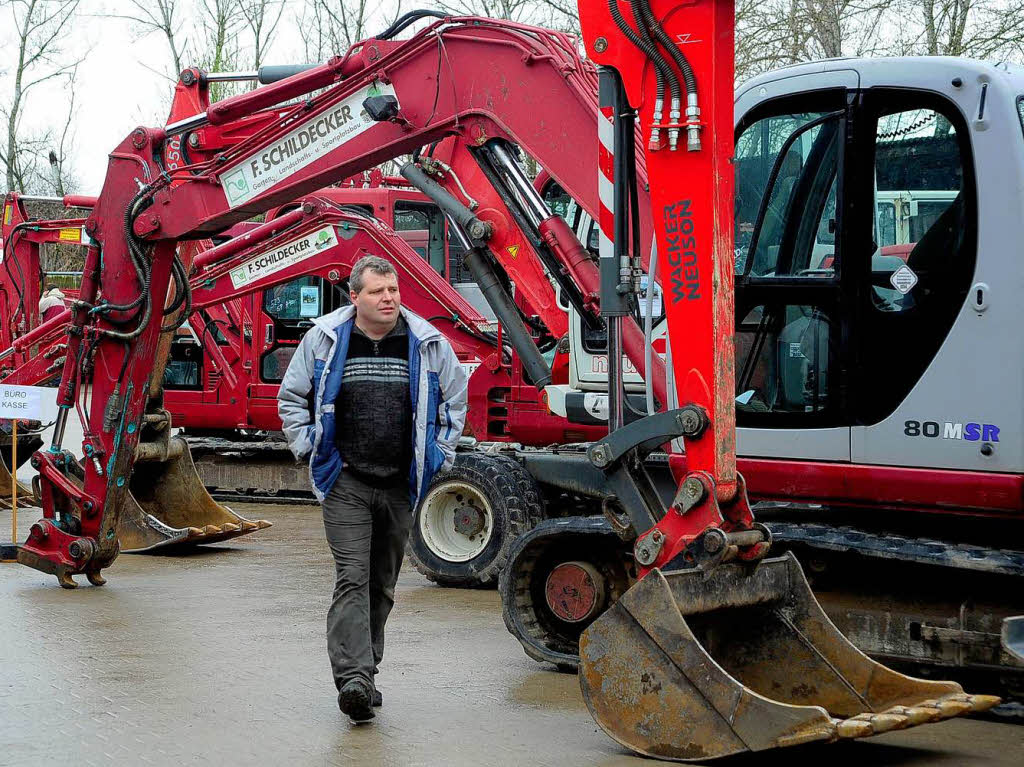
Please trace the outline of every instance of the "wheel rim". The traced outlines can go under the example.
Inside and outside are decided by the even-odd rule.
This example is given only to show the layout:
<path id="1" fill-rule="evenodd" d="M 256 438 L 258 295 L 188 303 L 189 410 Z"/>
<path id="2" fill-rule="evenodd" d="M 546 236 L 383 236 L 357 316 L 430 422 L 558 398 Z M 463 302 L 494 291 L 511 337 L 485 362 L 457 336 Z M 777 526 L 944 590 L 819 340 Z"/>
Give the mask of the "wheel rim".
<path id="1" fill-rule="evenodd" d="M 494 529 L 494 515 L 490 504 L 485 496 L 476 488 L 464 482 L 450 481 L 441 484 L 431 490 L 423 501 L 420 512 L 419 529 L 422 540 L 429 551 L 440 559 L 451 562 L 465 562 L 479 556 L 486 548 L 492 537 Z"/>

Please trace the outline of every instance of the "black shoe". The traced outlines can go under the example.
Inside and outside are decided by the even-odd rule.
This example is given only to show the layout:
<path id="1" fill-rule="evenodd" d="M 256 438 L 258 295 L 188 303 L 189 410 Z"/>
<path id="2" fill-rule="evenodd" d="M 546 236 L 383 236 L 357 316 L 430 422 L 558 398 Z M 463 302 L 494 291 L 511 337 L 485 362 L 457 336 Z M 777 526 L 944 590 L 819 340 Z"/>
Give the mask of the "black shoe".
<path id="1" fill-rule="evenodd" d="M 375 717 L 371 707 L 372 697 L 372 691 L 365 683 L 358 680 L 352 680 L 344 685 L 339 692 L 338 701 L 340 710 L 347 715 L 352 723 L 358 724 L 367 722 Z"/>
<path id="2" fill-rule="evenodd" d="M 374 689 L 372 696 L 372 707 L 382 707 L 382 693 L 378 690 Z"/>

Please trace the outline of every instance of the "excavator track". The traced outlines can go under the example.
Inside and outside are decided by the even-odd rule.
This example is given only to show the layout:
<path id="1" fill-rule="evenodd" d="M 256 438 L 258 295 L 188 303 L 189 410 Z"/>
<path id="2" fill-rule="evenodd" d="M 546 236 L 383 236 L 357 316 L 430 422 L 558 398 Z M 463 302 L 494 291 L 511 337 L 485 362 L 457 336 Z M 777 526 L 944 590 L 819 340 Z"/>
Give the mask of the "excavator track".
<path id="1" fill-rule="evenodd" d="M 774 541 L 778 544 L 799 545 L 806 550 L 841 553 L 851 553 L 869 557 L 976 572 L 991 573 L 1019 577 L 1024 576 L 1024 551 L 955 543 L 934 539 L 885 534 L 849 526 L 833 526 L 814 523 L 774 521 L 770 523 Z"/>
<path id="2" fill-rule="evenodd" d="M 280 440 L 231 440 L 218 437 L 186 437 L 188 445 L 200 479 L 209 494 L 217 501 L 251 502 L 255 501 L 285 504 L 318 504 L 311 488 L 308 466 L 305 462 L 296 463 L 286 443 Z M 250 485 L 255 479 L 260 483 L 258 487 Z"/>

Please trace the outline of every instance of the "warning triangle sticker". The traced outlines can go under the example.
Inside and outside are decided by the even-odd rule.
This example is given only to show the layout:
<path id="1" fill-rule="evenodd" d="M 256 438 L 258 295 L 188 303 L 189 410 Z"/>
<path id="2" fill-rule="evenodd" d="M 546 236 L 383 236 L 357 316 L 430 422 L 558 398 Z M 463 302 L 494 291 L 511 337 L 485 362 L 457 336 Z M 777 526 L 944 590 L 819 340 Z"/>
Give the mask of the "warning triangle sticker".
<path id="1" fill-rule="evenodd" d="M 520 246 L 516 245 L 511 245 L 506 247 L 506 251 L 510 254 L 513 259 L 517 258 Z"/>

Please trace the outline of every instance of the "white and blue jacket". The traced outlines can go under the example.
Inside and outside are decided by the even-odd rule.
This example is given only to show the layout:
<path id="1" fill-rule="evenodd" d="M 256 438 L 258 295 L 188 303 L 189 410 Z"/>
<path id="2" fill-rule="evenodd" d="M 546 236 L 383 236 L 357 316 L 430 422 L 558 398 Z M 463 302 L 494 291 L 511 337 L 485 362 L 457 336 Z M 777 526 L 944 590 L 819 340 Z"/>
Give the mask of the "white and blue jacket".
<path id="1" fill-rule="evenodd" d="M 355 307 L 346 306 L 315 320 L 314 325 L 304 336 L 290 362 L 278 393 L 278 409 L 289 446 L 297 459 L 309 458 L 311 481 L 315 495 L 322 503 L 342 471 L 343 462 L 336 446 L 334 404 L 339 393 L 355 316 Z M 436 473 L 451 466 L 455 456 L 455 448 L 462 433 L 467 407 L 467 377 L 450 344 L 434 326 L 403 307 L 400 311 L 407 324 L 409 347 L 409 379 L 413 416 L 413 457 L 409 477 L 410 497 L 413 509 Z"/>

